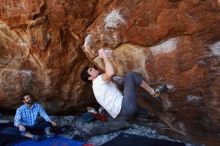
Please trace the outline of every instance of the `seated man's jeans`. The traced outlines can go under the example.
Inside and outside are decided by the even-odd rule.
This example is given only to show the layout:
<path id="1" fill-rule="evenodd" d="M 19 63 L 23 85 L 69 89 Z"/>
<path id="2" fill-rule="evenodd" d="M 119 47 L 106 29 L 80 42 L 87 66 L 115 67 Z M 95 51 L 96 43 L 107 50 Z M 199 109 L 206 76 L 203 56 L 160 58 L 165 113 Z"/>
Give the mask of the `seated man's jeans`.
<path id="1" fill-rule="evenodd" d="M 33 126 L 25 126 L 24 124 L 26 131 L 20 131 L 22 136 L 23 135 L 27 132 L 27 131 L 33 133 L 33 134 L 38 133 L 44 132 L 44 129 L 48 127 L 53 127 L 51 123 L 49 122 L 43 122 L 39 123 Z"/>

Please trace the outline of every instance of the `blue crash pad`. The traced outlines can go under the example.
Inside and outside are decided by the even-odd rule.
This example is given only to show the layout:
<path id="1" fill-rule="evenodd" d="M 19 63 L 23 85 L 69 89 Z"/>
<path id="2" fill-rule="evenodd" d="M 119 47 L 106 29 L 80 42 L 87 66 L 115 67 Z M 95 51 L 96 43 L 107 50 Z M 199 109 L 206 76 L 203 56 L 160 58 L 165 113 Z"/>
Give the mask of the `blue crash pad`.
<path id="1" fill-rule="evenodd" d="M 81 142 L 73 140 L 58 136 L 55 136 L 57 137 L 44 139 L 42 140 L 37 142 L 32 140 L 28 140 L 24 142 L 18 143 L 20 144 L 16 144 L 13 146 L 84 146 L 82 145 L 86 143 L 82 142 Z"/>

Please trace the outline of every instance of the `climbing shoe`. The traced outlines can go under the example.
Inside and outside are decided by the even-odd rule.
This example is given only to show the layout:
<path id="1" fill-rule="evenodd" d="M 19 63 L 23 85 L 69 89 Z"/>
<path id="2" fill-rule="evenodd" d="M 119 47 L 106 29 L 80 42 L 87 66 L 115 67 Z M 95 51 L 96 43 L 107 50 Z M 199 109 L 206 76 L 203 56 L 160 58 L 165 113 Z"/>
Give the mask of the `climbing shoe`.
<path id="1" fill-rule="evenodd" d="M 155 93 L 166 93 L 168 90 L 167 85 L 161 85 L 159 86 L 154 89 Z"/>
<path id="2" fill-rule="evenodd" d="M 33 135 L 32 140 L 36 141 L 40 141 L 42 137 L 39 135 Z"/>
<path id="3" fill-rule="evenodd" d="M 161 85 L 159 86 L 155 88 L 154 87 L 155 94 L 152 96 L 154 97 L 158 100 L 160 100 L 160 94 L 162 93 L 166 93 L 168 90 L 167 85 Z"/>

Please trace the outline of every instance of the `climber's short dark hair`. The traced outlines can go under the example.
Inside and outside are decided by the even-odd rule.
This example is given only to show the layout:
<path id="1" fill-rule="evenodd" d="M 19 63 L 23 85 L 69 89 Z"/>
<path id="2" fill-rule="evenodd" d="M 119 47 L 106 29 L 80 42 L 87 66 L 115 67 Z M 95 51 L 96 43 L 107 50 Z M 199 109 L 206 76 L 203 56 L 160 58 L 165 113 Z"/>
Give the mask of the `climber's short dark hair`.
<path id="1" fill-rule="evenodd" d="M 90 76 L 88 73 L 88 71 L 89 67 L 87 66 L 82 69 L 84 70 L 82 70 L 80 75 L 81 79 L 82 80 L 87 83 L 91 83 L 92 81 L 88 79 Z"/>

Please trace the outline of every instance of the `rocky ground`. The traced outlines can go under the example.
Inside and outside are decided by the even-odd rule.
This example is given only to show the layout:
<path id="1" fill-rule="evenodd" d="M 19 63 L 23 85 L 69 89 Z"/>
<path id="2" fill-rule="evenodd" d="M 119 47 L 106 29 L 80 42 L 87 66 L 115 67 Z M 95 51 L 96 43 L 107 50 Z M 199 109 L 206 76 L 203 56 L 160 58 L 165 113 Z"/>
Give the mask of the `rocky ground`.
<path id="1" fill-rule="evenodd" d="M 129 121 L 129 122 L 122 120 L 117 120 L 109 119 L 109 121 L 108 122 L 104 122 L 96 121 L 89 123 L 83 123 L 81 119 L 79 117 L 75 116 L 51 116 L 52 119 L 57 122 L 59 126 L 61 126 L 68 125 L 65 132 L 61 134 L 63 136 L 67 138 L 86 141 L 88 143 L 98 146 L 112 139 L 121 133 L 124 133 L 145 136 L 151 138 L 161 139 L 179 142 L 183 142 L 188 146 L 204 146 L 206 145 L 193 141 L 192 139 L 184 137 L 176 134 L 177 133 L 173 133 L 171 129 L 163 123 L 155 120 L 144 117 L 140 117 Z M 13 121 L 13 116 L 5 116 L 1 115 L 1 120 L 4 120 Z"/>

